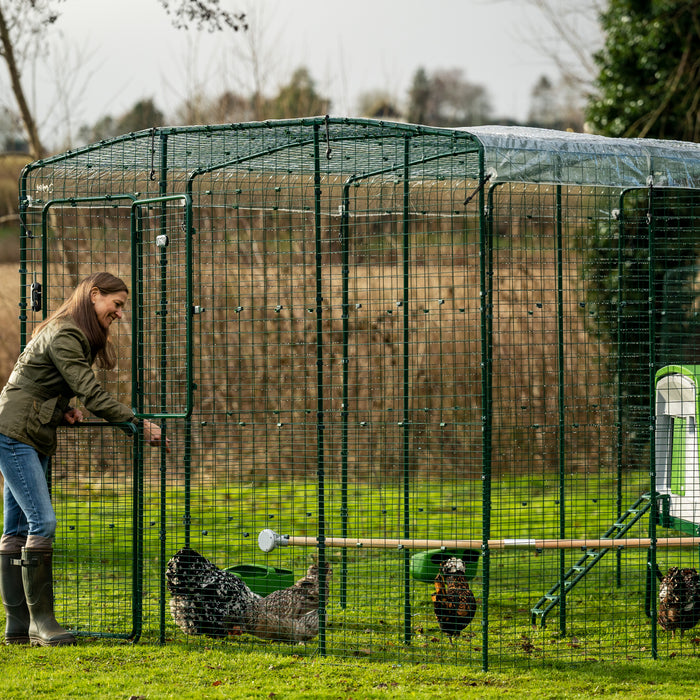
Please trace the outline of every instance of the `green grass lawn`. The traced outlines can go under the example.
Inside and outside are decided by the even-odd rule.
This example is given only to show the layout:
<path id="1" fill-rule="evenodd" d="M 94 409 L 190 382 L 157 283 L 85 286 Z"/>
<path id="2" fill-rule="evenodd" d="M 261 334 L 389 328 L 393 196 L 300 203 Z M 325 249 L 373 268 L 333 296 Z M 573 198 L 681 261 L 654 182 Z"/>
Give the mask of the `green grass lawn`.
<path id="1" fill-rule="evenodd" d="M 548 699 L 604 697 L 688 699 L 697 696 L 697 659 L 681 659 L 611 663 L 558 664 L 485 673 L 454 663 L 436 665 L 424 663 L 378 663 L 360 659 L 310 658 L 298 655 L 245 650 L 229 646 L 189 645 L 179 642 L 162 646 L 147 644 L 117 646 L 106 642 L 82 641 L 77 647 L 50 649 L 19 647 L 0 647 L 0 666 L 3 670 L 0 697 L 16 700 L 27 698 L 60 698 L 66 700 L 100 698 L 146 699 L 177 698 L 438 698 L 472 697 L 476 698 L 529 697 Z"/>
<path id="2" fill-rule="evenodd" d="M 410 579 L 406 607 L 405 551 L 367 548 L 327 549 L 333 570 L 324 641 L 295 645 L 263 641 L 245 634 L 222 640 L 184 636 L 170 618 L 162 573 L 164 561 L 184 542 L 183 492 L 168 485 L 164 502 L 152 486 L 143 489 L 143 590 L 134 598 L 132 489 L 126 479 L 63 482 L 53 487 L 60 524 L 56 558 L 57 617 L 81 633 L 75 649 L 2 648 L 0 664 L 17 672 L 0 690 L 0 697 L 77 697 L 380 697 L 398 693 L 410 697 L 446 697 L 466 691 L 480 697 L 529 692 L 538 697 L 639 696 L 688 697 L 700 644 L 696 630 L 674 636 L 659 630 L 654 650 L 651 622 L 644 612 L 646 549 L 610 552 L 567 597 L 565 629 L 555 608 L 544 627 L 531 625 L 530 608 L 557 580 L 562 557 L 567 568 L 581 555 L 579 551 L 492 550 L 490 559 L 487 610 L 484 605 L 487 584 L 482 556 L 472 586 L 480 604 L 476 619 L 453 644 L 440 633 L 431 607 L 431 584 Z M 265 556 L 254 543 L 258 530 L 272 524 L 281 532 L 312 535 L 316 527 L 314 483 L 239 484 L 234 491 L 195 483 L 190 494 L 189 533 L 191 544 L 222 567 L 241 562 L 267 563 L 290 569 L 299 577 L 312 559 L 314 547 L 286 547 Z M 557 479 L 499 479 L 493 494 L 493 537 L 555 537 L 557 529 Z M 416 537 L 454 536 L 461 521 L 465 538 L 479 537 L 481 522 L 480 490 L 462 482 L 431 489 L 428 484 L 413 484 L 411 530 Z M 580 477 L 567 484 L 571 536 L 598 536 L 611 524 L 615 511 L 613 479 Z M 351 536 L 395 537 L 400 534 L 396 514 L 401 488 L 385 485 L 381 490 L 353 484 L 349 493 L 354 515 L 348 524 Z M 694 565 L 698 553 L 692 548 L 659 551 L 659 566 Z M 623 500 L 628 506 L 645 487 L 645 475 L 627 475 Z M 329 483 L 328 534 L 339 535 L 338 511 L 334 508 L 336 484 Z M 135 618 L 141 622 L 139 643 L 129 643 Z M 630 536 L 646 535 L 645 519 Z M 459 517 L 448 505 L 460 499 Z M 485 644 L 488 670 L 484 673 Z"/>

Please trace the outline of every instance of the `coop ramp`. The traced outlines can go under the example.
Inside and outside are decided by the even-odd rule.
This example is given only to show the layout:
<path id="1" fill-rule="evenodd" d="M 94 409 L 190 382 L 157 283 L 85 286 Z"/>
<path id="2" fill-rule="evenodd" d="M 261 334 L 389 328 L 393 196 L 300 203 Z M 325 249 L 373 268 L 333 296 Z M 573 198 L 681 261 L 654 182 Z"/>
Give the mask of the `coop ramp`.
<path id="1" fill-rule="evenodd" d="M 571 568 L 566 572 L 561 580 L 551 587 L 547 593 L 541 597 L 531 611 L 531 620 L 534 627 L 539 617 L 541 628 L 545 626 L 546 618 L 550 611 L 559 604 L 563 594 L 567 593 L 576 586 L 597 563 L 611 550 L 610 546 L 599 549 L 587 548 L 585 552 Z M 652 494 L 647 492 L 641 495 L 601 537 L 601 539 L 620 539 L 652 508 Z"/>

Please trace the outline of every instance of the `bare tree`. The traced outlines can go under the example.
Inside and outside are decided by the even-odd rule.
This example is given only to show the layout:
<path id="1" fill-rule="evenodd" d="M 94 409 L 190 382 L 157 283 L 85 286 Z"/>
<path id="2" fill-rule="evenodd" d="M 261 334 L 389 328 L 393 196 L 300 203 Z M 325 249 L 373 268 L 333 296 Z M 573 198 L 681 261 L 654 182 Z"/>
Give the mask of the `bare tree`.
<path id="1" fill-rule="evenodd" d="M 199 124 L 208 121 L 206 92 L 204 74 L 214 71 L 212 66 L 202 66 L 201 38 L 199 34 L 187 35 L 185 52 L 182 56 L 177 71 L 164 75 L 162 79 L 172 93 L 178 95 L 179 103 L 175 111 L 174 119 L 176 123 L 185 124 Z M 169 74 L 174 76 L 174 80 L 168 78 Z"/>
<path id="2" fill-rule="evenodd" d="M 36 116 L 27 97 L 23 71 L 27 66 L 30 52 L 43 45 L 42 38 L 59 17 L 59 5 L 66 0 L 0 0 L 0 57 L 6 64 L 11 89 L 21 121 L 24 127 L 31 154 L 35 158 L 42 158 L 47 152 L 40 136 Z M 246 30 L 248 26 L 244 14 L 231 12 L 221 7 L 220 0 L 158 0 L 172 19 L 174 25 L 179 28 L 193 28 L 220 31 L 224 29 Z"/>
<path id="3" fill-rule="evenodd" d="M 54 124 L 54 132 L 62 148 L 66 149 L 74 147 L 80 125 L 75 123 L 76 117 L 81 114 L 81 104 L 94 73 L 91 67 L 92 59 L 86 44 L 75 45 L 58 38 L 50 44 L 49 48 L 53 61 L 43 61 L 47 56 L 33 58 L 32 62 L 42 59 L 42 64 L 48 63 L 47 70 L 52 79 L 53 91 L 50 104 L 45 111 L 46 115 L 37 113 L 38 128 L 42 132 Z M 49 125 L 49 115 L 51 115 L 51 125 Z"/>
<path id="4" fill-rule="evenodd" d="M 530 126 L 554 129 L 569 129 L 579 132 L 583 127 L 583 102 L 579 93 L 571 90 L 563 77 L 556 84 L 547 75 L 542 75 L 530 93 L 530 106 L 527 121 Z"/>
<path id="5" fill-rule="evenodd" d="M 251 19 L 245 35 L 230 43 L 217 55 L 216 66 L 211 58 L 207 63 L 202 61 L 202 41 L 199 35 L 192 36 L 187 43 L 187 54 L 177 74 L 178 80 L 172 83 L 164 77 L 172 92 L 179 96 L 179 103 L 176 108 L 174 118 L 177 123 L 187 124 L 204 123 L 225 123 L 265 119 L 269 77 L 275 73 L 279 62 L 275 57 L 280 37 L 271 37 L 269 31 L 271 24 L 264 15 L 264 5 L 255 3 L 248 7 L 243 0 L 238 1 Z M 217 78 L 220 90 L 208 93 L 204 83 L 212 85 Z"/>
<path id="6" fill-rule="evenodd" d="M 491 119 L 492 109 L 487 89 L 479 84 L 472 83 L 466 79 L 461 68 L 435 70 L 429 75 L 420 67 L 414 76 L 413 84 L 409 92 L 408 121 L 437 126 L 456 126 L 477 125 L 487 123 Z"/>
<path id="7" fill-rule="evenodd" d="M 528 117 L 528 122 L 534 126 L 551 127 L 555 127 L 558 125 L 559 111 L 559 107 L 556 88 L 548 76 L 542 75 L 534 87 L 531 92 L 531 102 Z"/>
<path id="8" fill-rule="evenodd" d="M 523 40 L 536 48 L 557 67 L 565 84 L 582 92 L 589 92 L 598 70 L 592 57 L 602 45 L 603 37 L 598 18 L 607 5 L 607 0 L 525 0 L 538 9 L 540 18 L 544 23 L 544 29 L 540 23 L 535 27 L 529 26 L 523 29 Z"/>
<path id="9" fill-rule="evenodd" d="M 251 96 L 252 119 L 260 120 L 265 118 L 266 98 L 269 88 L 270 76 L 276 74 L 281 60 L 277 51 L 281 37 L 270 35 L 269 30 L 271 24 L 264 15 L 264 5 L 254 2 L 246 11 L 246 15 L 251 17 L 250 26 L 243 41 L 233 44 L 229 55 L 223 57 L 224 63 L 221 72 L 227 83 L 224 92 Z"/>
<path id="10" fill-rule="evenodd" d="M 25 130 L 32 156 L 40 159 L 46 152 L 40 137 L 34 113 L 30 108 L 22 78 L 22 68 L 28 58 L 26 47 L 37 46 L 36 38 L 42 34 L 46 28 L 55 22 L 58 16 L 57 5 L 61 0 L 54 2 L 47 0 L 0 0 L 0 54 L 7 67 L 11 87 L 19 114 Z"/>

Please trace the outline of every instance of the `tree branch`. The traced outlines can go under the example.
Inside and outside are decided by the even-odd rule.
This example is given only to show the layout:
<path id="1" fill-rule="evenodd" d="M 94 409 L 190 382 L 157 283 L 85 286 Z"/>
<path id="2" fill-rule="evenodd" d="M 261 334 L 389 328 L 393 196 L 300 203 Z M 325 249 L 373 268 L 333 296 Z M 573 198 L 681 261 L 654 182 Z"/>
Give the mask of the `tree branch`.
<path id="1" fill-rule="evenodd" d="M 240 29 L 247 30 L 248 26 L 245 20 L 245 14 L 228 12 L 220 7 L 220 0 L 158 0 L 168 13 L 173 16 L 173 25 L 179 29 L 186 29 L 193 23 L 199 28 L 206 28 L 210 31 L 222 31 L 226 26 L 236 31 Z"/>
<path id="2" fill-rule="evenodd" d="M 36 159 L 42 158 L 46 152 L 39 136 L 35 120 L 26 99 L 21 81 L 21 77 L 5 17 L 2 9 L 0 6 L 0 45 L 9 73 L 12 90 L 15 97 L 26 132 L 32 156 Z"/>
<path id="3" fill-rule="evenodd" d="M 672 99 L 676 94 L 686 69 L 687 64 L 691 53 L 691 46 L 690 41 L 686 46 L 673 76 L 664 92 L 663 98 L 653 111 L 630 126 L 624 136 L 630 136 L 634 135 L 640 138 L 646 137 L 647 135 L 667 109 Z M 636 128 L 643 124 L 638 134 L 635 134 Z"/>

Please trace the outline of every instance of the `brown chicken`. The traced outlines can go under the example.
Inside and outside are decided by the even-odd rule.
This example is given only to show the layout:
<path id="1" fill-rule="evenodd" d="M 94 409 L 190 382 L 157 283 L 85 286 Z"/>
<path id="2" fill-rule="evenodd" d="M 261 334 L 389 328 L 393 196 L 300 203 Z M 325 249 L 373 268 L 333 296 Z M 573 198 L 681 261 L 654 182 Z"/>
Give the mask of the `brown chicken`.
<path id="1" fill-rule="evenodd" d="M 661 578 L 659 586 L 659 603 L 657 619 L 659 625 L 666 631 L 671 631 L 675 637 L 675 630 L 680 628 L 682 636 L 683 631 L 693 628 L 700 620 L 700 578 L 697 571 L 693 568 L 686 568 L 670 567 L 666 575 Z"/>
<path id="2" fill-rule="evenodd" d="M 442 632 L 447 635 L 450 643 L 468 626 L 475 616 L 477 607 L 476 599 L 469 586 L 466 575 L 464 562 L 460 559 L 452 557 L 441 564 L 440 570 L 435 579 L 435 590 L 432 597 L 436 617 Z"/>

